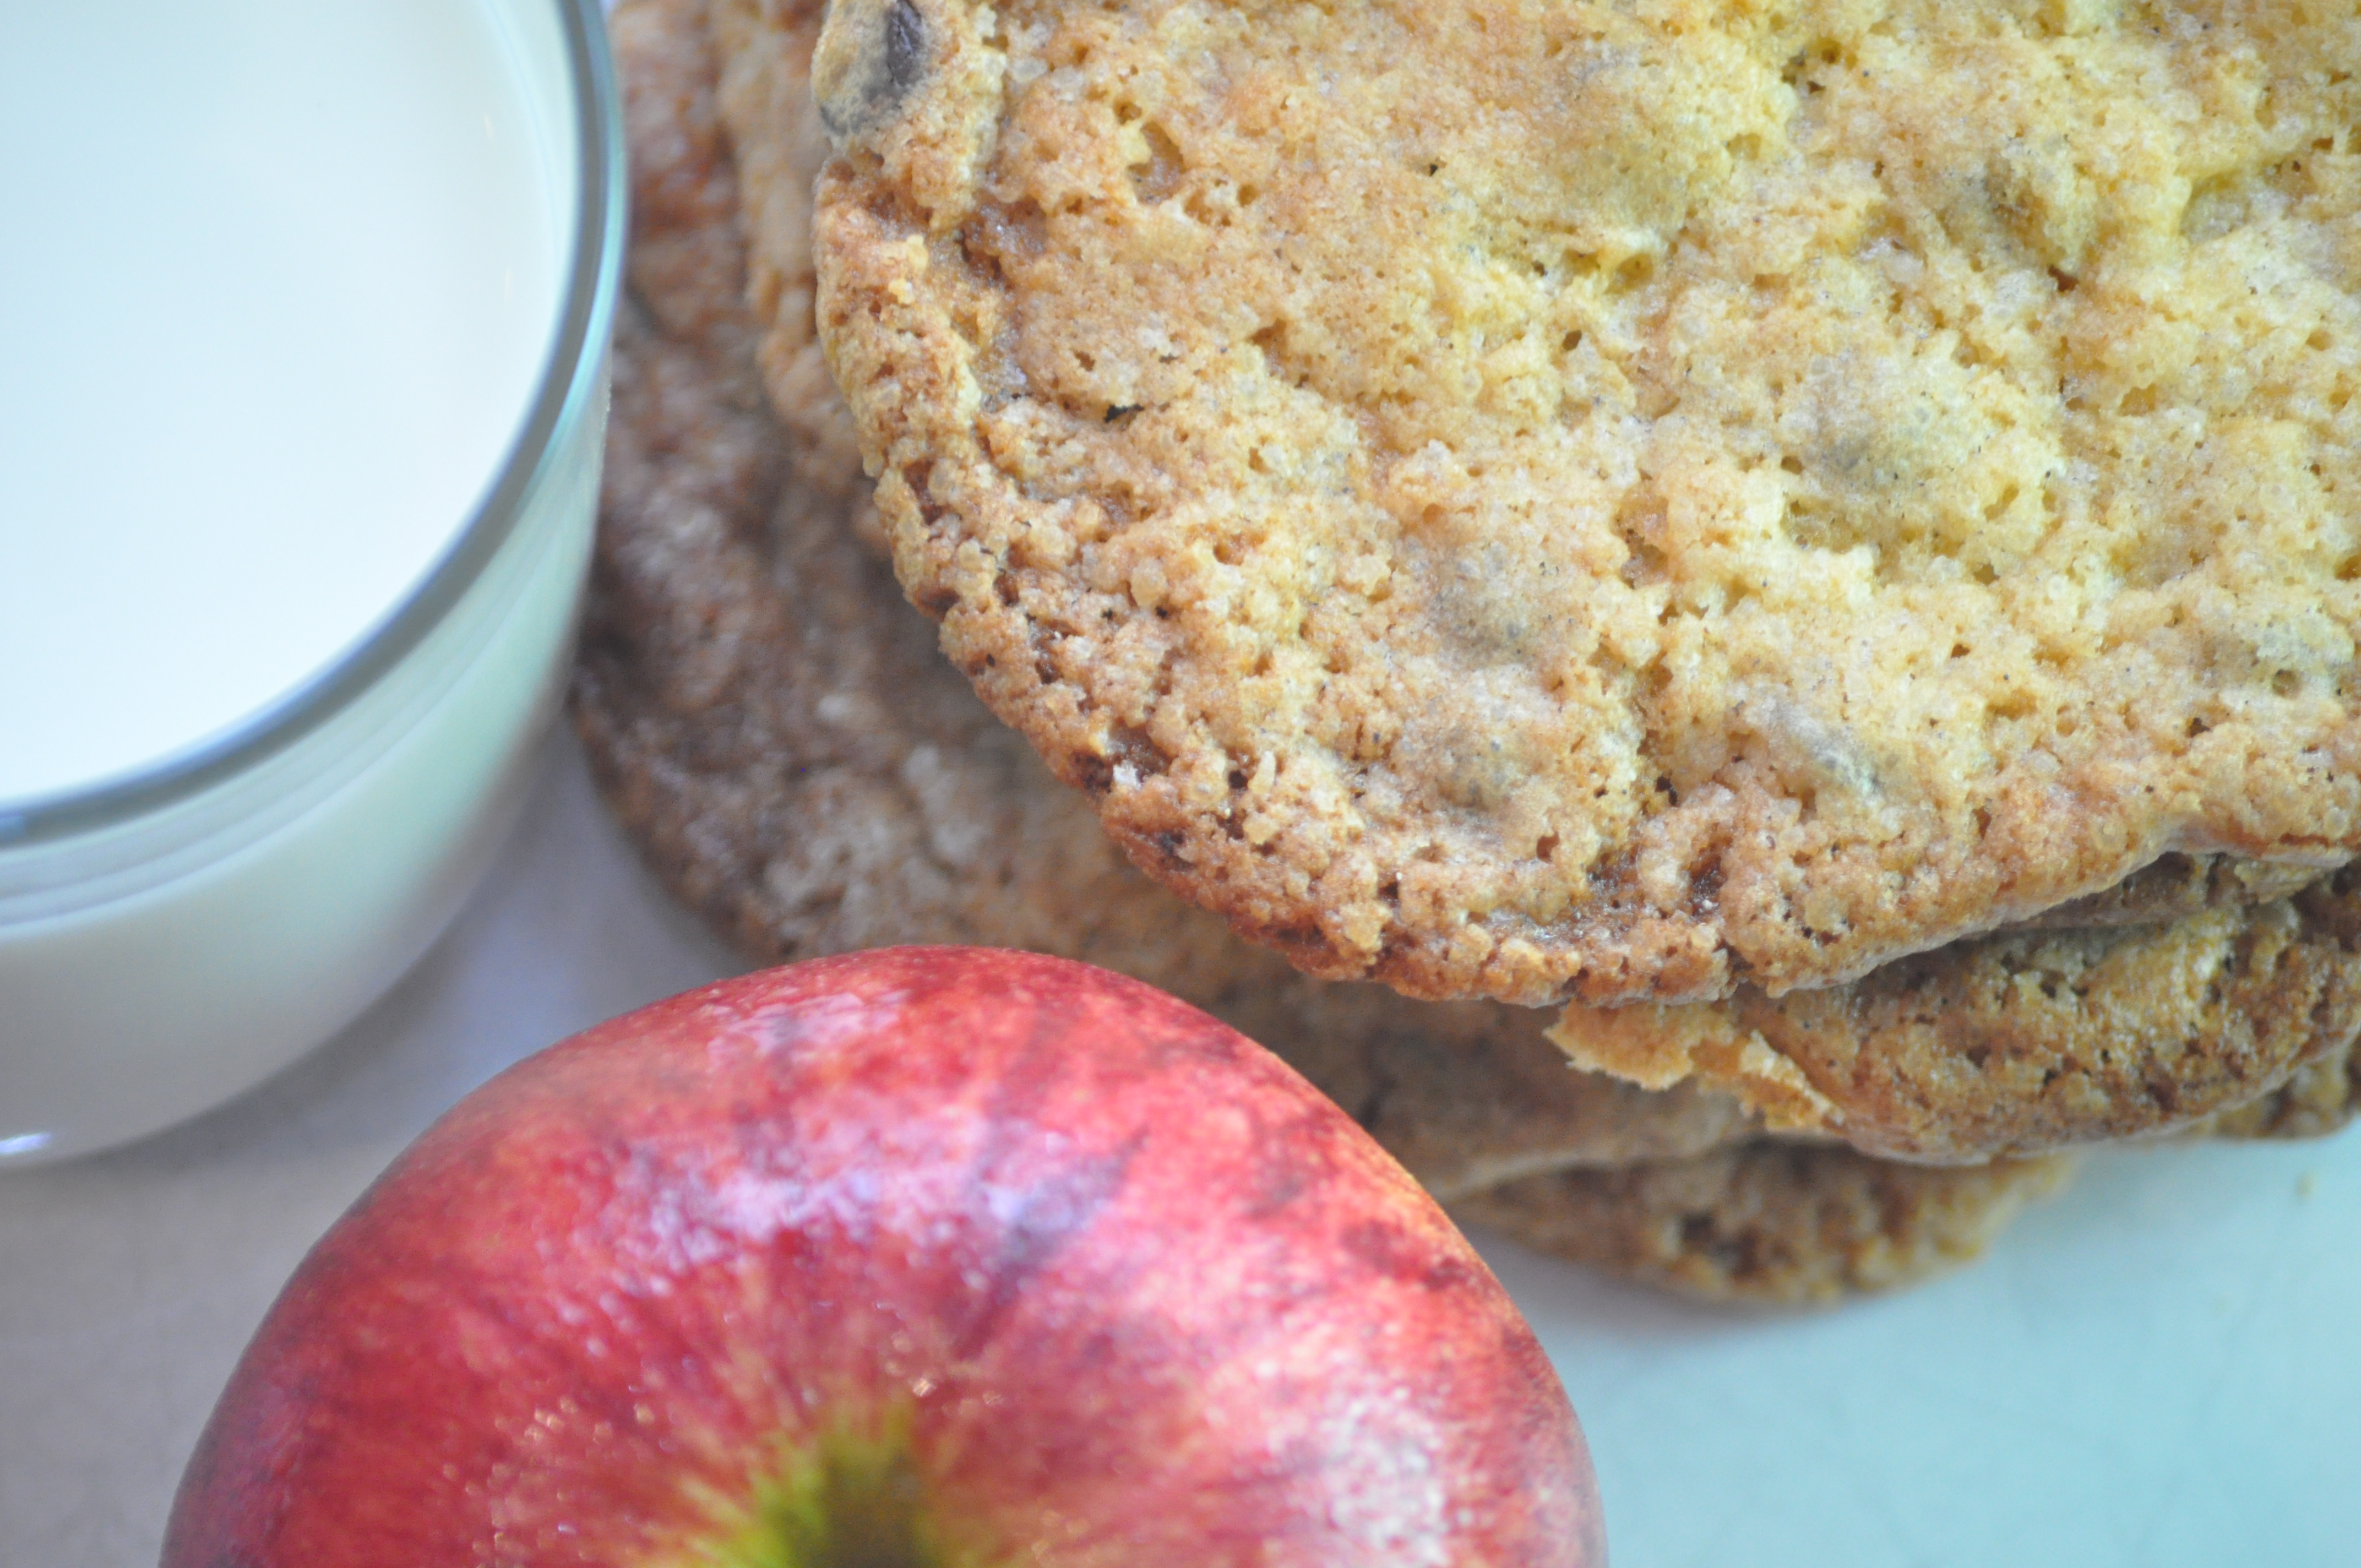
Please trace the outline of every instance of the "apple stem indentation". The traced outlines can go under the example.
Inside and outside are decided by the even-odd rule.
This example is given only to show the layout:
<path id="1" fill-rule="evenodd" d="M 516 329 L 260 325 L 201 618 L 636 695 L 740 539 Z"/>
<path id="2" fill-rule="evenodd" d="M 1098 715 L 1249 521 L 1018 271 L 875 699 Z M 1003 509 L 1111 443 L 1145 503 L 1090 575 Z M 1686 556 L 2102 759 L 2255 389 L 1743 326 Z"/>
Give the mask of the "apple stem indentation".
<path id="1" fill-rule="evenodd" d="M 804 1442 L 783 1444 L 780 1463 L 771 1474 L 758 1476 L 737 1529 L 692 1555 L 685 1568 L 989 1568 L 989 1559 L 951 1545 L 938 1523 L 938 1513 L 905 1418 L 891 1420 L 873 1433 L 839 1426 Z"/>

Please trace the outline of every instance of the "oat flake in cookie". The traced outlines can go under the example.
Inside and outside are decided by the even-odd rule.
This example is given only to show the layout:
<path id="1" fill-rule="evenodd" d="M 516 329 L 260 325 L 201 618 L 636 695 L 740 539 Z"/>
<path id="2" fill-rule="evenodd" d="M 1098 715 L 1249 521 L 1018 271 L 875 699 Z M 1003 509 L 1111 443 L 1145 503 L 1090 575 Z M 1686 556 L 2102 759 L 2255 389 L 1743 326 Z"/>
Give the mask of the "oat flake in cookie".
<path id="1" fill-rule="evenodd" d="M 823 177 L 816 235 L 822 338 L 853 409 L 906 588 L 942 622 L 948 652 L 1155 874 L 1320 974 L 1374 974 L 1416 993 L 1607 1002 L 1815 986 L 2101 889 L 2169 850 L 2333 861 L 2361 843 L 2353 659 L 2360 592 L 2361 24 L 2350 6 L 1927 3 L 1765 10 L 1703 5 L 966 5 L 952 0 L 846 0 L 819 45 L 814 75 L 842 156 Z"/>

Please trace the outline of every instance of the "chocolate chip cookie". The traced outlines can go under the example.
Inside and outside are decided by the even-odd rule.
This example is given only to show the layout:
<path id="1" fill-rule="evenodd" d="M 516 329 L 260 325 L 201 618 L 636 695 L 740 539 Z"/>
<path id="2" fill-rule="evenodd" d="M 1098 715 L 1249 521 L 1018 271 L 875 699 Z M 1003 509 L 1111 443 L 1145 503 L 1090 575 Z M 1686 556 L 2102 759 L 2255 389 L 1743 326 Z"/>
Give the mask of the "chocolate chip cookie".
<path id="1" fill-rule="evenodd" d="M 816 236 L 819 332 L 853 412 L 901 578 L 961 668 L 1152 874 L 1314 974 L 1378 978 L 1419 995 L 1609 1004 L 1820 987 L 2105 889 L 2170 851 L 2328 865 L 2361 848 L 2361 27 L 2339 6 L 1907 0 L 1870 7 L 1406 0 L 1337 7 L 1172 0 L 1113 8 L 1059 0 L 843 0 L 814 56 L 821 117 L 841 156 L 821 177 Z"/>

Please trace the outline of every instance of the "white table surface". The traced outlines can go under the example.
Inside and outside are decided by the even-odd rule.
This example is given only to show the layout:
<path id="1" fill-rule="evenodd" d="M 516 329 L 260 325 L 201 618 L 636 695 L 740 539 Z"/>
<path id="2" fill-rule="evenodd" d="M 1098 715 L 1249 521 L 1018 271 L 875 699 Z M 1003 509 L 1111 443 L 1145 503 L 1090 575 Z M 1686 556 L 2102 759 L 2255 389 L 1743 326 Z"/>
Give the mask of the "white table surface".
<path id="1" fill-rule="evenodd" d="M 1981 1265 L 1916 1291 L 1815 1314 L 1741 1314 L 1688 1306 L 1489 1242 L 1485 1248 L 1554 1354 L 1595 1447 L 1619 1568 L 1698 1564 L 2323 1565 L 2361 1561 L 2361 1136 L 2317 1146 L 2164 1147 L 2095 1159 L 2069 1196 L 2031 1214 Z M 194 1124 L 111 1156 L 0 1176 L 0 1566 L 99 1568 L 152 1563 L 179 1468 L 244 1341 L 305 1248 L 401 1146 L 460 1094 L 512 1060 L 588 1024 L 728 970 L 733 960 L 664 898 L 596 803 L 577 751 L 559 741 L 516 837 L 453 930 L 408 979 L 344 1036 L 270 1085 Z"/>

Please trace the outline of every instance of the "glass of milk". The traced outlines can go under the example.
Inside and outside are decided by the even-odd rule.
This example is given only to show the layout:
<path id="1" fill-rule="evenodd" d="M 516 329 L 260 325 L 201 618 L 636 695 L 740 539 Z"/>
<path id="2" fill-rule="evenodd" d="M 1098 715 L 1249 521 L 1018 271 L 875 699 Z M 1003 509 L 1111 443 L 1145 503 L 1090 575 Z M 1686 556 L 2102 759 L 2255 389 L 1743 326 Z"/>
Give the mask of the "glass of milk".
<path id="1" fill-rule="evenodd" d="M 414 961 L 456 911 L 520 804 L 530 759 L 560 699 L 589 543 L 605 421 L 607 346 L 622 240 L 624 169 L 618 109 L 598 0 L 77 0 L 0 16 L 0 1168 L 115 1145 L 181 1120 L 249 1088 L 344 1025 Z"/>

